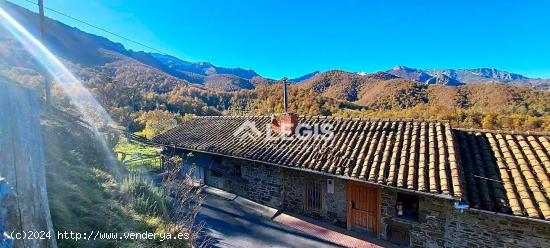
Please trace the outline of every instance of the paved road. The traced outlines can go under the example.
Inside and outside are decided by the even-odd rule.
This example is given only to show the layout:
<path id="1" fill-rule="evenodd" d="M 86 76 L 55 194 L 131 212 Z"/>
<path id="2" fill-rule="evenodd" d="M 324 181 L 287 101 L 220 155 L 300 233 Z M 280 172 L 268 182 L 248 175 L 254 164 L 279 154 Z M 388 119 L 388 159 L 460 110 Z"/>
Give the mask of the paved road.
<path id="1" fill-rule="evenodd" d="M 271 217 L 276 214 L 275 210 L 233 195 L 225 196 L 220 196 L 207 194 L 207 198 L 199 215 L 198 219 L 206 222 L 207 232 L 213 247 L 249 247 L 253 248 L 266 247 L 338 247 L 332 244 L 279 224 L 270 220 Z"/>

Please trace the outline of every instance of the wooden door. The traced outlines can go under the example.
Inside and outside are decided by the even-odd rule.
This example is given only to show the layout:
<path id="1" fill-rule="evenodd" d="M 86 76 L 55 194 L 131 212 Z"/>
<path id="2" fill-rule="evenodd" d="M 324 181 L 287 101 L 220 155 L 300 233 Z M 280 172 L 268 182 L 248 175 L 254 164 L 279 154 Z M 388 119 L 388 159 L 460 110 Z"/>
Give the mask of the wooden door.
<path id="1" fill-rule="evenodd" d="M 355 228 L 362 229 L 379 234 L 380 216 L 380 191 L 379 187 L 369 185 L 364 183 L 348 182 L 347 188 L 348 204 L 348 215 L 347 222 L 348 229 Z"/>

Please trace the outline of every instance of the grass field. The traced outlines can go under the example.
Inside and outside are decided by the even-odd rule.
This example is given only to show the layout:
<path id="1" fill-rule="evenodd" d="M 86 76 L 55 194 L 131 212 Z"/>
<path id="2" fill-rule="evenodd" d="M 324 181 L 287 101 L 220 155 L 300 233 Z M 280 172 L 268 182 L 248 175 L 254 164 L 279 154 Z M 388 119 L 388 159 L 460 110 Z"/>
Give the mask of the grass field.
<path id="1" fill-rule="evenodd" d="M 146 173 L 152 171 L 157 171 L 161 169 L 161 162 L 160 157 L 158 153 L 158 148 L 139 144 L 135 143 L 129 143 L 125 142 L 123 143 L 119 143 L 115 148 L 117 155 L 117 159 L 122 162 L 130 171 L 135 172 Z"/>

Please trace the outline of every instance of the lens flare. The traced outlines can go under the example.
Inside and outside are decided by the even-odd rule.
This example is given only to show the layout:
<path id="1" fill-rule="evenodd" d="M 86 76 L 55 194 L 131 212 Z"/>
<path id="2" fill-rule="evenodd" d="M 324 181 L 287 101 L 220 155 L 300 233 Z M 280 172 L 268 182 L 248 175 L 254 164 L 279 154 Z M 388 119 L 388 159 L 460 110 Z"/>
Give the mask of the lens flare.
<path id="1" fill-rule="evenodd" d="M 102 135 L 99 134 L 98 129 L 107 125 L 113 125 L 115 124 L 102 106 L 98 102 L 95 98 L 82 84 L 49 49 L 26 29 L 5 11 L 4 9 L 0 8 L 0 24 L 9 31 L 44 68 L 70 99 L 72 104 L 76 107 L 81 114 L 83 119 L 91 125 L 95 135 L 99 140 L 110 162 L 114 172 L 117 173 L 114 156 L 108 147 L 106 142 Z"/>

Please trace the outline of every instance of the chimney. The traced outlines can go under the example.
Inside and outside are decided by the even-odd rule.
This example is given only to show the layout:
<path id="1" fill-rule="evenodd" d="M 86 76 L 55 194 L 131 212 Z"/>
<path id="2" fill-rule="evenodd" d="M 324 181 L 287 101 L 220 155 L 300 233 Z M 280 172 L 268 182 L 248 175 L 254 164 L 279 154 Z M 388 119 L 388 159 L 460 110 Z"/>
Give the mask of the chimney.
<path id="1" fill-rule="evenodd" d="M 286 77 L 282 79 L 283 85 L 284 113 L 276 115 L 272 120 L 271 125 L 274 132 L 279 134 L 288 135 L 286 136 L 293 134 L 298 124 L 298 115 L 294 113 L 288 113 L 288 91 L 287 87 L 288 81 Z"/>

